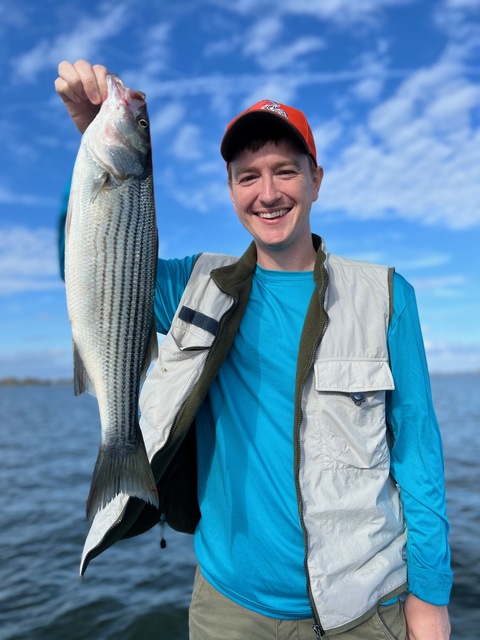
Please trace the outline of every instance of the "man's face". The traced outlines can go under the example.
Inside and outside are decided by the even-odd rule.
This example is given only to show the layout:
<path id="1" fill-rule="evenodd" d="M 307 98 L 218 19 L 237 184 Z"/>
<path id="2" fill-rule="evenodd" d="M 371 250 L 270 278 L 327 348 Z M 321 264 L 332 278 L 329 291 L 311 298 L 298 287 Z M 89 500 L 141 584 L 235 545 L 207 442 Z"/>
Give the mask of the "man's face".
<path id="1" fill-rule="evenodd" d="M 310 227 L 310 211 L 312 203 L 317 199 L 323 175 L 321 167 L 313 168 L 307 155 L 300 153 L 285 140 L 278 143 L 270 142 L 257 151 L 244 150 L 237 155 L 230 165 L 231 175 L 229 182 L 230 195 L 236 212 L 241 222 L 254 238 L 257 248 L 257 258 L 260 265 L 266 268 L 289 268 L 300 270 L 313 268 L 314 255 Z"/>

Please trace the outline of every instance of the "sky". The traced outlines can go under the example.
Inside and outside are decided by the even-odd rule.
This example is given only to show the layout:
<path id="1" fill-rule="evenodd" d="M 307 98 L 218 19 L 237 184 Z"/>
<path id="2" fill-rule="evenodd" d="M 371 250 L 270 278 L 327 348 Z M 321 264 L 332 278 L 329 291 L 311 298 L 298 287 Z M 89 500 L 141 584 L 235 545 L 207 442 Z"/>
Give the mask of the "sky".
<path id="1" fill-rule="evenodd" d="M 139 2 L 131 0 L 7 1 L 0 0 L 0 144 L 2 161 L 0 175 L 0 377 L 68 378 L 72 376 L 71 336 L 56 249 L 58 217 L 81 139 L 53 88 L 59 61 L 83 59 L 104 65 L 121 76 L 128 86 L 146 92 L 151 124 L 160 257 L 171 258 L 207 251 L 242 254 L 250 240 L 235 216 L 227 190 L 225 165 L 218 150 L 226 124 L 246 107 L 263 98 L 290 104 L 305 112 L 313 130 L 325 175 L 318 202 L 312 208 L 312 229 L 324 238 L 330 253 L 394 266 L 415 287 L 430 372 L 480 371 L 480 0 L 164 0 Z"/>

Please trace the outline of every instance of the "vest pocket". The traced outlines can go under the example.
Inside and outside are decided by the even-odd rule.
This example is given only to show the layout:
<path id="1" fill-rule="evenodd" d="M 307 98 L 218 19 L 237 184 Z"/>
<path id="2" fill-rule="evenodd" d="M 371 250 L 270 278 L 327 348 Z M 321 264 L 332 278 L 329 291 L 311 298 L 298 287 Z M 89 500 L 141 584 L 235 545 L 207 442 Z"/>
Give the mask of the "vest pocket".
<path id="1" fill-rule="evenodd" d="M 210 348 L 215 338 L 213 334 L 206 330 L 178 319 L 171 328 L 167 338 L 171 338 L 171 350 L 177 350 L 181 352 L 186 351 L 196 351 Z"/>
<path id="2" fill-rule="evenodd" d="M 315 424 L 317 452 L 324 469 L 358 468 L 367 469 L 388 464 L 389 454 L 386 436 L 385 405 L 385 392 L 394 388 L 394 381 L 387 362 L 380 360 L 321 360 L 316 362 L 314 368 L 315 408 L 314 413 L 309 413 L 311 421 Z"/>

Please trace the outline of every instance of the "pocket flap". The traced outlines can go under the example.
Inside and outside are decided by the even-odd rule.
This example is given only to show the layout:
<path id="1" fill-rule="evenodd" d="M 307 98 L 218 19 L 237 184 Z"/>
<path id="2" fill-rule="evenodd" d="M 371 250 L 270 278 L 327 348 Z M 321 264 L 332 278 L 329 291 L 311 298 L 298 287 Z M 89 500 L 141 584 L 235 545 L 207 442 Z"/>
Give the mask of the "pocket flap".
<path id="1" fill-rule="evenodd" d="M 321 360 L 316 362 L 314 366 L 315 384 L 315 390 L 321 391 L 353 393 L 383 390 L 391 390 L 395 388 L 393 377 L 387 362 L 374 360 Z"/>
<path id="2" fill-rule="evenodd" d="M 219 325 L 218 321 L 190 308 L 183 306 L 173 324 L 170 332 L 178 348 L 183 351 L 190 350 L 199 350 L 211 347 L 217 334 Z"/>

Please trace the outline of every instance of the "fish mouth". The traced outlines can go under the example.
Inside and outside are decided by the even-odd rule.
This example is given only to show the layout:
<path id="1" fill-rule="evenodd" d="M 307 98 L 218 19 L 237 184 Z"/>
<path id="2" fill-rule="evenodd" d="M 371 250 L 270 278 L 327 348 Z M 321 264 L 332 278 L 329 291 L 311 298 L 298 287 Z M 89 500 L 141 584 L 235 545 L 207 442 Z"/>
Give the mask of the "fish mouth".
<path id="1" fill-rule="evenodd" d="M 283 209 L 278 209 L 274 211 L 261 211 L 255 212 L 256 216 L 266 220 L 277 219 L 285 216 L 290 212 L 291 208 L 281 208 Z"/>
<path id="2" fill-rule="evenodd" d="M 122 102 L 126 105 L 135 102 L 137 108 L 145 103 L 146 96 L 143 92 L 131 89 L 126 87 L 120 77 L 115 74 L 108 74 L 106 80 L 107 80 L 108 96 L 110 98 L 115 102 Z"/>

